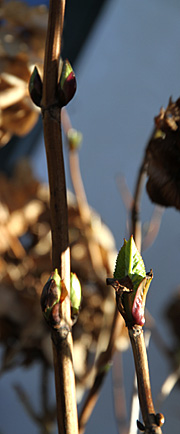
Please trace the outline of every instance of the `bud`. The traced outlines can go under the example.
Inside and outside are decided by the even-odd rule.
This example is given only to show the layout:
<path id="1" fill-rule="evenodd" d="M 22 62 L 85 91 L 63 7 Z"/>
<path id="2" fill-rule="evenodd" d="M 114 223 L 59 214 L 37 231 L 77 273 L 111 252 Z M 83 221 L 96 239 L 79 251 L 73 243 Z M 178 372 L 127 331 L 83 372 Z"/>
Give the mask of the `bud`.
<path id="1" fill-rule="evenodd" d="M 79 280 L 75 273 L 71 273 L 70 286 L 70 291 L 71 309 L 71 315 L 73 322 L 76 322 L 79 312 L 79 310 L 81 302 L 81 285 Z"/>
<path id="2" fill-rule="evenodd" d="M 70 150 L 77 150 L 79 149 L 82 142 L 82 137 L 83 139 L 82 133 L 73 128 L 71 128 L 68 130 L 67 137 L 68 143 Z"/>
<path id="3" fill-rule="evenodd" d="M 165 418 L 163 414 L 161 413 L 157 413 L 155 417 L 156 421 L 156 424 L 160 427 L 164 424 L 165 420 Z"/>
<path id="4" fill-rule="evenodd" d="M 43 84 L 42 86 L 42 81 L 38 71 L 37 67 L 35 66 L 30 78 L 29 85 L 29 91 L 31 98 L 35 105 L 41 107 L 42 92 Z"/>
<path id="5" fill-rule="evenodd" d="M 145 431 L 145 427 L 138 419 L 137 421 L 137 426 L 140 431 Z"/>
<path id="6" fill-rule="evenodd" d="M 147 294 L 153 275 L 152 270 L 151 270 L 142 281 L 138 287 L 138 288 L 135 295 L 132 307 L 132 316 L 134 320 L 135 324 L 142 326 L 144 325 L 145 321 L 144 310 L 145 312 L 145 303 Z"/>
<path id="7" fill-rule="evenodd" d="M 68 60 L 66 59 L 63 63 L 62 70 L 58 86 L 58 99 L 60 107 L 66 106 L 70 101 L 73 97 L 76 91 L 76 87 L 77 87 L 75 74 Z"/>
<path id="8" fill-rule="evenodd" d="M 144 263 L 142 258 L 136 246 L 132 236 L 131 236 L 128 242 L 124 239 L 124 244 L 119 252 L 116 263 L 113 279 L 107 279 L 107 283 L 113 286 L 116 292 L 116 301 L 118 309 L 125 321 L 127 326 L 131 327 L 135 325 L 143 326 L 145 322 L 144 314 L 146 297 L 151 280 L 153 276 L 152 270 L 146 274 Z"/>
<path id="9" fill-rule="evenodd" d="M 67 295 L 67 291 L 64 284 L 59 275 L 57 269 L 55 269 L 55 271 L 51 273 L 50 277 L 44 286 L 41 297 L 41 306 L 43 314 L 48 323 L 51 327 L 56 328 L 59 326 L 61 320 L 59 316 L 59 306 Z"/>

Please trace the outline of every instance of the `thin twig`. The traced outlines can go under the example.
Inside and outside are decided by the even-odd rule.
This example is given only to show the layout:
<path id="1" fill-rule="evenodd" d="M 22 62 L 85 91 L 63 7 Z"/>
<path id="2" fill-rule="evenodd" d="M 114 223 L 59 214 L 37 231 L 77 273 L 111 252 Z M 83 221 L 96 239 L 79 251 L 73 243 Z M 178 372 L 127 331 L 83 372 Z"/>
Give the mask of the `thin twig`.
<path id="1" fill-rule="evenodd" d="M 172 372 L 168 375 L 161 388 L 161 390 L 157 398 L 157 407 L 159 408 L 162 404 L 164 400 L 168 397 L 179 380 L 180 378 L 180 367 L 178 367 Z"/>
<path id="2" fill-rule="evenodd" d="M 108 364 L 111 363 L 114 352 L 116 349 L 116 340 L 120 334 L 123 324 L 123 320 L 116 308 L 115 312 L 112 325 L 111 332 L 108 345 L 106 351 L 102 352 L 99 356 L 97 360 L 94 368 L 95 374 L 95 378 L 92 387 L 89 392 L 82 409 L 79 419 L 79 434 L 83 434 L 87 423 L 92 412 L 98 399 L 101 387 L 108 371 Z"/>
<path id="3" fill-rule="evenodd" d="M 41 373 L 41 391 L 42 407 L 44 412 L 47 412 L 48 408 L 48 385 L 49 371 L 49 367 L 44 363 L 43 362 Z"/>
<path id="4" fill-rule="evenodd" d="M 154 242 L 158 235 L 162 219 L 164 211 L 164 208 L 159 206 L 155 206 L 153 214 L 149 223 L 148 231 L 147 232 L 143 239 L 142 244 L 142 249 L 143 251 L 151 246 Z"/>
<path id="5" fill-rule="evenodd" d="M 162 433 L 160 426 L 158 426 L 156 417 L 152 398 L 147 355 L 146 348 L 144 340 L 143 331 L 142 327 L 136 325 L 129 328 L 129 335 L 133 352 L 137 378 L 138 388 L 138 392 L 141 410 L 142 415 L 145 426 L 145 434 L 153 433 L 158 434 Z M 140 208 L 142 193 L 146 175 L 146 161 L 144 157 L 139 171 L 135 189 L 134 201 L 132 209 L 132 231 L 135 242 L 140 253 L 141 249 L 141 240 L 142 236 L 141 227 L 140 212 Z"/>
<path id="6" fill-rule="evenodd" d="M 112 372 L 113 380 L 113 388 L 114 402 L 114 406 L 115 416 L 119 434 L 128 434 L 127 425 L 127 414 L 126 401 L 124 383 L 123 366 L 122 353 L 121 351 L 117 351 L 114 355 L 113 360 Z"/>
<path id="7" fill-rule="evenodd" d="M 136 371 L 138 387 L 138 392 L 141 410 L 145 426 L 141 428 L 148 434 L 151 433 L 160 434 L 162 431 L 158 423 L 163 424 L 163 414 L 159 423 L 159 419 L 161 415 L 156 416 L 152 399 L 148 365 L 147 354 L 145 345 L 144 340 L 142 327 L 135 325 L 128 328 L 134 359 Z M 131 216 L 132 220 L 132 233 L 137 247 L 140 253 L 141 249 L 141 239 L 142 235 L 141 232 L 140 209 L 141 200 L 142 194 L 146 173 L 146 162 L 145 158 L 144 158 L 140 168 L 136 184 L 134 199 Z"/>
<path id="8" fill-rule="evenodd" d="M 146 310 L 146 328 L 150 330 L 152 338 L 159 351 L 161 351 L 163 355 L 164 356 L 165 356 L 171 360 L 172 358 L 172 350 L 170 349 L 160 333 L 159 333 L 156 322 L 152 315 L 150 314 L 148 310 Z"/>
<path id="9" fill-rule="evenodd" d="M 121 174 L 116 177 L 117 186 L 119 190 L 121 196 L 126 212 L 126 229 L 128 236 L 128 238 L 131 233 L 131 229 L 132 225 L 131 220 L 131 214 L 132 208 L 134 201 L 133 197 L 127 185 L 126 179 L 124 175 Z"/>
<path id="10" fill-rule="evenodd" d="M 104 276 L 102 272 L 104 268 L 101 250 L 96 240 L 94 240 L 91 226 L 92 214 L 87 200 L 81 175 L 79 160 L 79 154 L 78 150 L 69 148 L 69 160 L 70 172 L 73 186 L 76 197 L 78 209 L 80 216 L 88 242 L 88 249 L 93 269 L 97 277 L 100 281 L 104 282 Z M 100 354 L 92 370 L 93 372 L 94 382 L 89 392 L 86 400 L 83 406 L 79 419 L 79 433 L 81 434 L 84 432 L 86 425 L 98 399 L 101 387 L 106 376 L 108 364 L 112 359 L 113 354 L 115 350 L 115 343 L 116 339 L 119 334 L 122 327 L 123 321 L 116 309 L 112 326 L 109 342 L 106 350 Z M 68 132 L 72 129 L 72 125 L 66 109 L 62 109 L 62 121 L 63 129 L 68 139 Z"/>
<path id="11" fill-rule="evenodd" d="M 69 149 L 69 161 L 70 173 L 73 186 L 77 202 L 78 208 L 82 222 L 86 225 L 90 223 L 91 221 L 91 212 L 87 199 L 81 174 L 79 160 L 79 150 L 71 149 Z M 69 130 L 73 129 L 71 122 L 71 120 L 65 107 L 64 109 L 63 107 L 61 115 L 62 124 L 64 132 L 68 138 L 68 134 Z"/>
<path id="12" fill-rule="evenodd" d="M 137 377 L 135 373 L 133 388 L 131 404 L 131 413 L 130 417 L 129 430 L 128 434 L 135 434 L 136 431 L 137 433 L 137 429 L 136 422 L 139 418 L 140 407 L 139 402 L 138 394 L 137 381 Z M 145 338 L 146 352 L 148 348 L 149 347 L 149 343 L 151 335 L 151 332 L 147 330 L 146 330 L 145 334 Z"/>
<path id="13" fill-rule="evenodd" d="M 137 247 L 140 252 L 141 250 L 141 231 L 140 210 L 140 205 L 142 193 L 143 188 L 146 175 L 145 161 L 144 159 L 139 170 L 138 176 L 136 184 L 134 197 L 134 201 L 132 209 L 132 232 Z"/>
<path id="14" fill-rule="evenodd" d="M 68 236 L 68 216 L 64 167 L 62 146 L 61 123 L 61 111 L 57 103 L 57 94 L 58 72 L 61 48 L 61 40 L 63 27 L 65 4 L 65 0 L 50 0 L 49 9 L 49 15 L 45 54 L 43 88 L 42 107 L 43 125 L 48 169 L 50 192 L 50 208 L 52 239 L 52 261 L 53 269 L 57 268 L 60 275 L 63 280 L 69 295 L 70 289 L 70 260 Z M 78 433 L 77 410 L 76 403 L 75 384 L 72 357 L 72 337 L 71 333 L 70 300 L 68 295 L 60 306 L 60 315 L 61 321 L 69 332 L 64 338 L 55 331 L 52 331 L 53 350 L 55 374 L 58 426 L 60 434 L 69 434 Z"/>
<path id="15" fill-rule="evenodd" d="M 30 399 L 26 392 L 25 392 L 21 386 L 17 384 L 13 386 L 19 399 L 22 404 L 28 415 L 36 425 L 40 427 L 41 433 L 45 434 L 49 434 L 51 430 L 51 428 L 50 428 L 54 423 L 56 414 L 55 412 L 55 408 L 53 409 L 52 407 L 50 408 L 47 407 L 45 410 L 44 406 L 41 412 L 40 410 L 38 415 L 38 411 L 34 409 Z"/>
<path id="16" fill-rule="evenodd" d="M 75 149 L 69 149 L 69 161 L 70 173 L 73 186 L 77 202 L 77 204 L 81 220 L 83 225 L 86 238 L 88 242 L 88 246 L 89 254 L 92 266 L 98 282 L 99 281 L 104 284 L 106 274 L 103 263 L 102 252 L 99 245 L 94 237 L 92 226 L 92 213 L 89 205 L 87 199 L 81 175 L 79 160 L 79 151 Z M 72 127 L 71 121 L 67 112 L 65 108 L 64 108 L 61 115 L 62 123 L 64 131 L 68 138 L 68 132 Z"/>
<path id="17" fill-rule="evenodd" d="M 41 424 L 42 422 L 42 416 L 39 416 L 38 414 L 33 407 L 32 403 L 29 397 L 20 384 L 15 384 L 14 387 L 14 389 L 19 399 L 27 413 L 30 418 L 37 424 Z"/>
<path id="18" fill-rule="evenodd" d="M 133 384 L 133 389 L 131 399 L 131 408 L 130 412 L 129 429 L 128 434 L 136 434 L 138 430 L 136 421 L 139 419 L 139 414 L 140 408 L 138 395 L 137 382 L 137 377 L 135 372 Z"/>
<path id="19" fill-rule="evenodd" d="M 122 174 L 117 177 L 117 183 L 121 196 L 127 215 L 126 225 L 128 234 L 130 234 L 130 225 L 132 232 L 134 229 L 135 238 L 137 233 L 141 230 L 140 218 L 140 199 L 142 194 L 143 180 L 140 174 L 140 179 L 138 175 L 138 177 L 135 194 L 135 200 L 134 200 L 128 187 L 125 178 Z M 161 206 L 155 206 L 151 219 L 149 223 L 147 232 L 142 240 L 142 249 L 143 251 L 151 246 L 154 242 L 158 235 L 164 211 L 164 208 Z M 136 216 L 137 221 L 133 223 L 132 221 Z M 137 230 L 135 229 L 136 223 L 138 228 Z M 130 222 L 130 213 L 131 215 L 131 225 Z"/>
<path id="20" fill-rule="evenodd" d="M 143 419 L 145 426 L 145 433 L 148 434 L 152 433 L 157 434 L 161 434 L 162 432 L 161 428 L 157 424 L 155 412 L 153 403 L 152 398 L 150 381 L 148 363 L 146 350 L 143 333 L 142 327 L 138 326 L 135 326 L 128 329 L 131 342 L 134 358 L 136 370 L 138 387 L 138 391 L 141 409 Z"/>

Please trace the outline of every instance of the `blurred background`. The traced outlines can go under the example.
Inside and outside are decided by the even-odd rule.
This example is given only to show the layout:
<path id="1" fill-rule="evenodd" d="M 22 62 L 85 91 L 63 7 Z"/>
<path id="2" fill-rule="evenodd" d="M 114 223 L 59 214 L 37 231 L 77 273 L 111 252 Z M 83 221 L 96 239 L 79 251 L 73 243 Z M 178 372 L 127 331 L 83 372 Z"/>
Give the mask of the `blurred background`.
<path id="1" fill-rule="evenodd" d="M 2 364 L 0 381 L 1 395 L 0 418 L 0 434 L 24 433 L 24 426 L 27 433 L 57 433 L 56 428 L 53 424 L 55 399 L 48 333 L 41 319 L 38 301 L 42 283 L 50 269 L 50 248 L 48 206 L 48 194 L 45 184 L 48 180 L 41 119 L 39 113 L 27 99 L 27 83 L 30 73 L 29 65 L 37 64 L 41 72 L 47 20 L 47 8 L 27 10 L 18 2 L 0 1 L 0 12 L 0 71 L 1 75 L 0 90 L 1 130 L 0 168 L 1 219 L 0 240 L 2 257 L 0 263 L 2 300 L 0 309 L 2 338 L 1 351 Z M 170 95 L 175 101 L 180 95 L 179 77 L 180 73 L 180 29 L 179 25 L 180 5 L 179 0 L 139 1 L 129 0 L 125 2 L 116 0 L 76 2 L 68 0 L 63 41 L 63 56 L 70 60 L 75 70 L 77 81 L 77 92 L 67 109 L 73 127 L 82 132 L 83 142 L 79 154 L 81 173 L 89 205 L 101 216 L 108 232 L 106 246 L 102 242 L 107 258 L 111 250 L 113 258 L 123 243 L 123 238 L 129 236 L 127 226 L 127 213 L 119 186 L 119 179 L 125 178 L 129 190 L 133 195 L 138 172 L 143 156 L 145 147 L 153 129 L 154 119 L 162 105 L 166 108 Z M 158 408 L 157 401 L 163 383 L 178 365 L 179 337 L 179 307 L 178 303 L 180 230 L 179 221 L 179 212 L 173 209 L 166 209 L 163 215 L 160 230 L 153 244 L 142 253 L 147 270 L 153 268 L 154 276 L 146 305 L 155 322 L 156 328 L 161 337 L 157 344 L 152 336 L 148 350 L 153 396 L 156 408 L 165 414 L 166 422 L 163 432 L 178 434 L 180 421 L 179 410 L 179 391 L 178 376 L 174 387 Z M 97 404 L 86 429 L 87 434 L 95 431 L 114 434 L 120 432 L 115 418 L 113 386 L 118 370 L 118 360 L 117 356 L 114 374 L 110 371 L 104 384 Z M 100 334 L 99 328 L 105 310 L 98 308 L 103 298 L 110 300 L 109 309 L 111 313 L 113 296 L 99 286 L 99 299 L 94 297 L 92 314 L 101 320 L 95 322 L 96 331 L 90 330 L 89 323 L 85 326 L 83 357 L 94 360 Z M 128 424 L 134 373 L 132 355 L 127 342 L 119 346 L 124 349 L 122 356 Z M 154 207 L 144 191 L 141 215 L 144 235 L 146 234 Z M 72 240 L 76 231 L 81 229 L 72 197 L 70 203 L 70 220 L 72 224 Z M 68 148 L 64 148 L 67 183 L 68 190 L 73 191 L 68 159 Z M 79 335 L 88 316 L 83 316 L 76 334 L 76 341 L 82 346 Z M 43 402 L 43 377 L 47 378 L 48 402 Z M 36 9 L 41 2 L 28 1 L 25 5 Z M 3 92 L 8 88 L 15 89 L 14 93 L 3 98 Z M 169 356 L 159 348 L 163 341 L 169 350 Z M 80 267 L 76 253 L 73 262 L 75 270 Z M 83 309 L 87 309 L 90 296 L 87 292 Z M 89 286 L 90 277 L 87 283 L 82 272 L 82 280 L 85 286 Z M 166 311 L 176 299 L 168 318 Z M 49 414 L 48 422 L 43 419 L 48 408 Z M 3 228 L 7 220 L 9 225 L 8 231 Z M 41 253 L 41 248 L 46 250 L 45 258 Z M 80 387 L 79 398 L 84 390 Z M 44 244 L 38 245 L 45 238 Z M 28 252 L 26 259 L 23 252 Z M 12 75 L 17 77 L 13 82 Z"/>

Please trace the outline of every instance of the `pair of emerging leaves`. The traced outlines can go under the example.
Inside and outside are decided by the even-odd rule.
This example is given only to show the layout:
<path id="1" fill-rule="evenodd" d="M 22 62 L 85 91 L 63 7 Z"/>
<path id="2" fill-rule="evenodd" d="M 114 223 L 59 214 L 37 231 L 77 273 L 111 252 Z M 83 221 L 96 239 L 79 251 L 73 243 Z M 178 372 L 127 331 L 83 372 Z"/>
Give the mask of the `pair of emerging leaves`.
<path id="1" fill-rule="evenodd" d="M 116 291 L 116 300 L 118 309 L 124 318 L 127 325 L 132 326 L 136 324 L 143 327 L 145 321 L 144 314 L 145 304 L 147 292 L 151 281 L 153 277 L 152 270 L 150 273 L 146 274 L 145 266 L 142 257 L 138 251 L 132 236 L 131 235 L 129 241 L 124 240 L 124 244 L 117 257 L 114 275 L 114 279 L 107 279 L 107 283 L 112 285 Z"/>
<path id="2" fill-rule="evenodd" d="M 49 325 L 55 327 L 55 328 L 59 326 L 61 320 L 59 316 L 59 305 L 63 302 L 67 295 L 67 290 L 63 281 L 58 273 L 57 269 L 52 273 L 45 285 L 41 297 L 41 305 L 43 314 Z M 70 284 L 70 290 L 71 312 L 71 316 L 74 323 L 77 318 L 81 302 L 81 286 L 79 281 L 75 273 L 71 273 Z"/>
<path id="3" fill-rule="evenodd" d="M 57 105 L 61 108 L 67 105 L 73 97 L 76 91 L 76 78 L 73 69 L 71 65 L 67 59 L 63 63 L 60 78 L 57 87 Z M 30 78 L 29 87 L 29 91 L 31 98 L 35 105 L 41 107 L 41 103 L 43 90 L 43 84 L 37 68 L 38 67 L 34 67 L 34 69 Z"/>

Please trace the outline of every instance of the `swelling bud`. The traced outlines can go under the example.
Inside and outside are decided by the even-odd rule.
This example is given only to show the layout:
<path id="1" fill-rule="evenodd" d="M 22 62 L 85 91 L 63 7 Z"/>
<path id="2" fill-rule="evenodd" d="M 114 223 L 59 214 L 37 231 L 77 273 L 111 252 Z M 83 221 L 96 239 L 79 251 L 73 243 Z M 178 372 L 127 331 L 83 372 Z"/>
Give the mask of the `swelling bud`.
<path id="1" fill-rule="evenodd" d="M 42 91 L 43 87 L 41 78 L 38 71 L 37 67 L 35 66 L 30 78 L 29 85 L 29 91 L 31 98 L 35 105 L 36 105 L 39 107 L 41 107 Z"/>
<path id="2" fill-rule="evenodd" d="M 76 91 L 77 86 L 75 74 L 69 61 L 66 59 L 63 63 L 60 79 L 58 85 L 58 101 L 61 108 L 67 105 L 73 97 Z"/>

